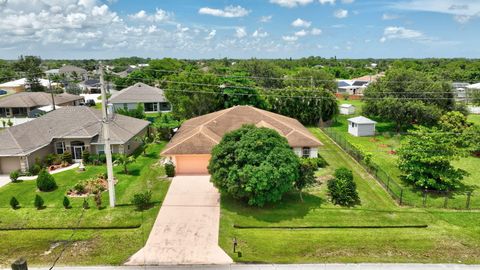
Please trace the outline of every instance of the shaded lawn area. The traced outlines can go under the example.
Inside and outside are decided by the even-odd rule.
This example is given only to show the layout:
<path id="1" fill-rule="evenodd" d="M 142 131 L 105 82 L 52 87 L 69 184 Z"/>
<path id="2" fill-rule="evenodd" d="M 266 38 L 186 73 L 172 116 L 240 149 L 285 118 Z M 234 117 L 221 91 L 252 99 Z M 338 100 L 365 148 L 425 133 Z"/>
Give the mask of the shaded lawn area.
<path id="1" fill-rule="evenodd" d="M 121 167 L 114 167 L 115 176 L 118 180 L 116 187 L 117 208 L 112 209 L 108 207 L 108 191 L 102 193 L 103 209 L 97 210 L 93 198 L 89 199 L 90 209 L 86 210 L 81 219 L 83 198 L 70 198 L 72 209 L 64 209 L 62 203 L 66 191 L 74 186 L 78 181 L 89 179 L 107 170 L 104 166 L 86 166 L 86 172 L 79 172 L 72 170 L 54 175 L 59 189 L 48 193 L 37 191 L 35 181 L 27 181 L 9 184 L 0 189 L 0 245 L 3 249 L 0 253 L 0 266 L 9 266 L 11 261 L 20 257 L 25 257 L 30 265 L 50 265 L 59 254 L 63 246 L 72 234 L 73 230 L 69 229 L 53 230 L 46 230 L 50 228 L 69 228 L 78 226 L 83 227 L 133 227 L 128 229 L 77 229 L 58 265 L 116 265 L 121 264 L 144 245 L 154 222 L 160 206 L 168 189 L 170 182 L 163 179 L 164 173 L 163 166 L 158 165 L 158 155 L 165 143 L 156 145 L 152 145 L 148 148 L 146 156 L 139 155 L 135 162 L 129 165 L 130 175 L 123 174 Z M 151 189 L 153 193 L 152 200 L 156 202 L 153 207 L 143 212 L 137 211 L 130 202 L 134 194 Z M 33 199 L 36 194 L 40 194 L 43 198 L 47 207 L 42 210 L 36 210 L 33 206 Z M 11 196 L 16 196 L 22 208 L 15 210 L 9 208 L 9 201 Z M 45 230 L 1 231 L 6 228 L 45 228 Z M 54 245 L 60 245 L 55 248 L 51 249 Z"/>
<path id="2" fill-rule="evenodd" d="M 477 125 L 480 125 L 480 114 L 471 114 L 467 116 L 468 121 L 469 121 Z"/>
<path id="3" fill-rule="evenodd" d="M 464 212 L 444 211 L 430 212 L 424 209 L 414 209 L 397 206 L 383 188 L 346 154 L 342 151 L 317 128 L 309 129 L 325 144 L 319 152 L 330 165 L 317 173 L 322 179 L 328 177 L 337 167 L 344 166 L 353 170 L 362 204 L 353 208 L 345 208 L 332 205 L 328 200 L 325 184 L 309 189 L 305 197 L 305 203 L 301 203 L 297 193 L 288 194 L 279 204 L 262 208 L 250 207 L 223 194 L 222 201 L 220 233 L 220 245 L 235 261 L 242 262 L 284 263 L 363 262 L 421 262 L 480 263 L 480 229 L 477 225 L 480 218 L 480 212 Z M 420 225 L 427 224 L 428 228 L 350 229 L 235 229 L 233 225 L 250 226 L 361 226 Z M 232 240 L 235 236 L 239 244 L 238 249 L 242 256 L 232 251 Z"/>

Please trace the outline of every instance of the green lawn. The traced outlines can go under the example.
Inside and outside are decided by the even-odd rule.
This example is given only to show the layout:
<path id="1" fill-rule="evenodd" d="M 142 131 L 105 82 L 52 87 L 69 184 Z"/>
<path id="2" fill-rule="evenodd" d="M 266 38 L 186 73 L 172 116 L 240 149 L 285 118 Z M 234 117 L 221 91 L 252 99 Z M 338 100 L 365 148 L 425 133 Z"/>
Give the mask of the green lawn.
<path id="1" fill-rule="evenodd" d="M 123 175 L 121 167 L 114 167 L 115 175 L 118 180 L 116 187 L 117 207 L 111 210 L 108 206 L 108 192 L 103 192 L 103 205 L 107 207 L 100 210 L 95 208 L 93 199 L 89 198 L 91 209 L 85 211 L 82 218 L 82 198 L 71 199 L 73 208 L 67 210 L 62 207 L 62 200 L 67 190 L 71 188 L 80 180 L 88 179 L 106 170 L 104 166 L 87 166 L 85 173 L 72 170 L 53 175 L 59 187 L 55 191 L 47 193 L 37 191 L 34 181 L 27 181 L 9 184 L 0 189 L 0 246 L 2 250 L 0 254 L 0 266 L 8 266 L 11 260 L 21 257 L 26 257 L 30 265 L 50 265 L 59 254 L 65 242 L 73 233 L 72 229 L 48 230 L 48 228 L 60 228 L 81 226 L 95 228 L 77 230 L 58 264 L 63 265 L 116 265 L 121 264 L 144 245 L 169 186 L 169 181 L 163 179 L 164 171 L 163 167 L 158 164 L 158 155 L 165 143 L 148 147 L 146 156 L 139 155 L 135 163 L 129 165 L 130 175 Z M 152 189 L 155 206 L 143 212 L 138 211 L 130 203 L 134 193 Z M 47 207 L 42 210 L 36 210 L 33 206 L 33 201 L 35 194 L 40 194 L 45 201 Z M 22 208 L 17 210 L 10 209 L 9 202 L 11 196 L 16 196 L 20 202 Z M 11 228 L 45 228 L 41 230 L 3 231 Z M 51 250 L 52 245 L 63 244 Z M 115 229 L 119 227 L 132 227 L 128 229 Z"/>
<path id="2" fill-rule="evenodd" d="M 473 123 L 477 125 L 480 125 L 480 114 L 471 114 L 468 116 L 468 120 Z"/>
<path id="3" fill-rule="evenodd" d="M 247 206 L 225 195 L 222 196 L 220 236 L 220 245 L 235 261 L 242 262 L 284 263 L 365 262 L 415 262 L 432 263 L 436 262 L 463 263 L 480 263 L 480 229 L 477 225 L 480 218 L 480 212 L 431 211 L 424 209 L 400 207 L 395 204 L 385 190 L 354 161 L 334 144 L 323 132 L 316 128 L 309 129 L 325 144 L 319 152 L 329 163 L 328 167 L 318 172 L 318 176 L 325 181 L 337 167 L 344 166 L 353 169 L 362 204 L 352 208 L 345 208 L 332 205 L 328 200 L 325 184 L 309 189 L 304 204 L 300 202 L 297 193 L 288 194 L 279 204 L 259 209 Z M 365 229 L 354 228 L 297 229 L 276 229 L 267 227 L 278 226 L 290 227 L 301 226 L 390 226 L 393 225 L 428 225 L 428 228 L 399 228 Z M 233 225 L 248 226 L 263 226 L 267 229 L 236 229 Z M 238 241 L 240 254 L 233 253 L 232 240 L 235 236 Z"/>

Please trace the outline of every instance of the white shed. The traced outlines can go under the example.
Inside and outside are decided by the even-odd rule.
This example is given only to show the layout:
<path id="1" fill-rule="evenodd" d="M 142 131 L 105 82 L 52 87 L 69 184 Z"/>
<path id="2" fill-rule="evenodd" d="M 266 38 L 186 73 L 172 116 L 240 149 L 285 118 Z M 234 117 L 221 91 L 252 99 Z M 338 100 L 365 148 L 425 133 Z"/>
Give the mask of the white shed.
<path id="1" fill-rule="evenodd" d="M 354 105 L 350 104 L 341 104 L 340 107 L 340 114 L 345 115 L 347 115 L 354 114 L 356 109 Z"/>
<path id="2" fill-rule="evenodd" d="M 375 134 L 375 128 L 376 122 L 372 120 L 362 116 L 352 118 L 348 119 L 348 132 L 354 136 L 360 137 L 363 136 L 374 136 Z"/>

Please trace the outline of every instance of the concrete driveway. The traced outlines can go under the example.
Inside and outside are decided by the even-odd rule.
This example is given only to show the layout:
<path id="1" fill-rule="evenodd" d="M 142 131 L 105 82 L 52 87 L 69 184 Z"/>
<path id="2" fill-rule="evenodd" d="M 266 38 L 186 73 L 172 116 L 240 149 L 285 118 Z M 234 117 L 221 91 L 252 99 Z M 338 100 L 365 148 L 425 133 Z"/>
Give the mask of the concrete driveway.
<path id="1" fill-rule="evenodd" d="M 210 176 L 177 176 L 173 180 L 158 215 L 145 247 L 135 254 L 127 261 L 126 265 L 154 265 L 177 264 L 228 264 L 234 262 L 218 245 L 220 210 L 220 196 L 217 190 L 210 181 Z"/>

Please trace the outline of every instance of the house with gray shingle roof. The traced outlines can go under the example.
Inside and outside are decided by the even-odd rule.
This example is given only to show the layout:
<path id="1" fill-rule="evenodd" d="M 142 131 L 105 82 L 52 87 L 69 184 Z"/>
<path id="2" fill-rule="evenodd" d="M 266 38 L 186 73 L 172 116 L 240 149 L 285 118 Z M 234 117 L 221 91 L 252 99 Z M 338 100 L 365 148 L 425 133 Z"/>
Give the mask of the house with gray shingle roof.
<path id="1" fill-rule="evenodd" d="M 109 99 L 109 103 L 113 104 L 114 110 L 120 109 L 124 109 L 131 110 L 137 108 L 138 104 L 142 105 L 146 113 L 171 112 L 171 105 L 166 98 L 163 90 L 156 87 L 153 87 L 143 83 L 137 83 L 116 93 Z"/>
<path id="2" fill-rule="evenodd" d="M 163 150 L 162 155 L 169 157 L 175 165 L 178 174 L 204 174 L 208 173 L 207 167 L 211 156 L 211 151 L 215 145 L 219 143 L 224 135 L 229 132 L 240 128 L 246 124 L 250 124 L 260 127 L 269 128 L 275 130 L 281 135 L 286 138 L 293 151 L 300 157 L 318 157 L 318 148 L 323 145 L 320 141 L 303 126 L 298 120 L 250 106 L 236 106 L 230 108 L 194 118 L 184 122 L 177 132 Z"/>
<path id="3" fill-rule="evenodd" d="M 102 123 L 102 111 L 82 106 L 75 107 L 64 107 L 35 119 L 29 122 L 8 128 L 0 132 L 0 174 L 5 174 L 15 170 L 27 171 L 34 164 L 37 159 L 41 160 L 51 153 L 62 154 L 67 151 L 72 153 L 74 160 L 81 160 L 83 151 L 99 154 L 103 153 L 104 145 Z M 142 143 L 135 137 L 142 136 L 148 131 L 149 122 L 147 121 L 116 114 L 112 118 L 110 124 L 110 141 L 113 153 L 130 154 Z"/>

